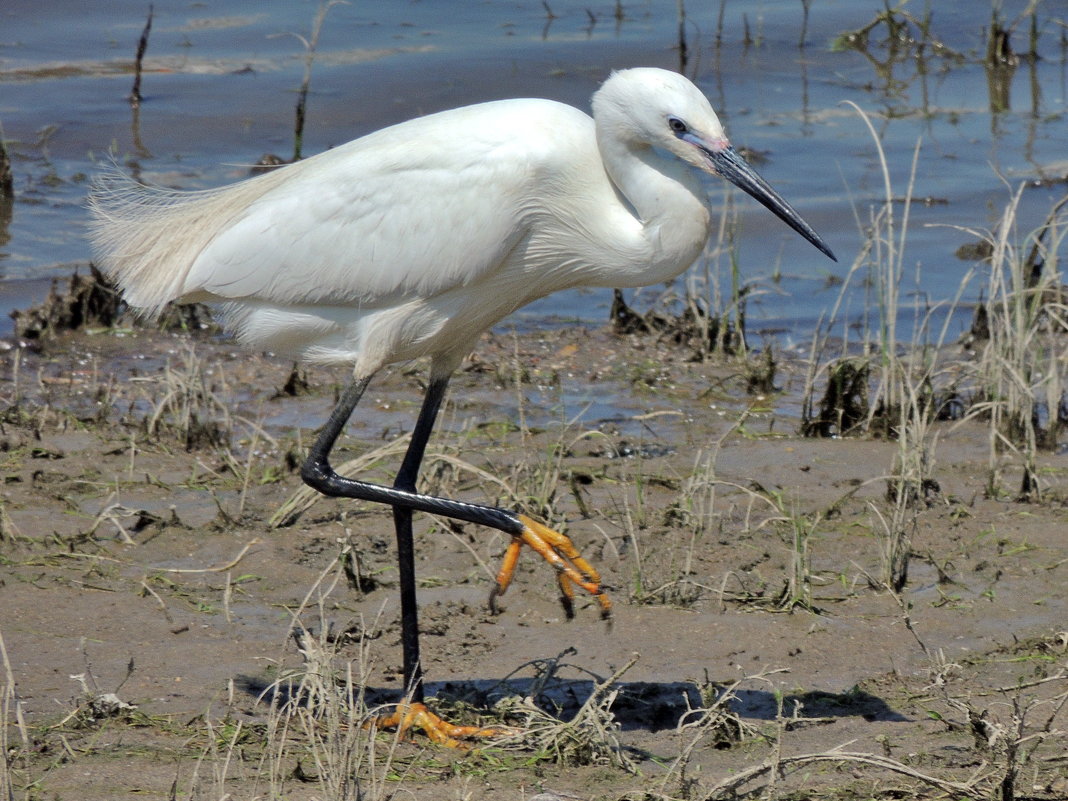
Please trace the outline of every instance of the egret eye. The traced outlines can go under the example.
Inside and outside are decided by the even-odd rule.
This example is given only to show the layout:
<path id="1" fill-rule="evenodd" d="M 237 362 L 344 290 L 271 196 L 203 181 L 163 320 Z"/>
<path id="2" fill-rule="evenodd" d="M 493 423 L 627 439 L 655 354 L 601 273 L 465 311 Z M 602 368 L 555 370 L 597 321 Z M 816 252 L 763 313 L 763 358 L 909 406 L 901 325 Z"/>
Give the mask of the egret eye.
<path id="1" fill-rule="evenodd" d="M 685 122 L 675 117 L 669 117 L 668 122 L 671 129 L 676 135 L 681 135 L 688 132 L 688 127 Z"/>

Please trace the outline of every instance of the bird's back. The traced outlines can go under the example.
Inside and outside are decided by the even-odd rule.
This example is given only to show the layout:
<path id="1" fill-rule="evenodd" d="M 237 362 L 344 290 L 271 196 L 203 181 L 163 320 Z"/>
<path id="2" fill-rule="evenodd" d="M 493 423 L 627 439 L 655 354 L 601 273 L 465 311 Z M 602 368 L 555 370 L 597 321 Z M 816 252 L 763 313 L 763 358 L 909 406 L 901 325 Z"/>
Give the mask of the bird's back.
<path id="1" fill-rule="evenodd" d="M 151 314 L 172 300 L 224 303 L 240 337 L 257 347 L 279 346 L 267 331 L 296 321 L 284 349 L 305 356 L 314 339 L 362 336 L 353 320 L 448 296 L 457 301 L 479 293 L 544 215 L 547 199 L 579 176 L 606 182 L 599 165 L 592 119 L 574 108 L 547 100 L 508 100 L 451 110 L 393 126 L 297 163 L 221 189 L 192 194 L 152 189 L 113 177 L 96 190 L 92 202 L 98 261 L 125 291 L 128 303 Z M 297 319 L 318 309 L 325 313 L 321 320 Z"/>

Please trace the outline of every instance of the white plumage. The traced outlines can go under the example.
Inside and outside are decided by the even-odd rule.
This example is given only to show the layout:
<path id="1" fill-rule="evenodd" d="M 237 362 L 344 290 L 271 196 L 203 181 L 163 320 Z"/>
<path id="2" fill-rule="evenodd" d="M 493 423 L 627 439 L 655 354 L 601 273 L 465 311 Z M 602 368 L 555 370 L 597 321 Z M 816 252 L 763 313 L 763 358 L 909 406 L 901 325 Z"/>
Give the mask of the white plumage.
<path id="1" fill-rule="evenodd" d="M 152 316 L 170 301 L 221 303 L 226 324 L 244 344 L 318 362 L 352 362 L 358 375 L 368 375 L 387 363 L 431 354 L 450 371 L 482 331 L 518 307 L 554 291 L 579 286 L 640 286 L 670 279 L 694 262 L 709 234 L 710 218 L 692 166 L 712 172 L 707 153 L 671 130 L 668 119 L 678 119 L 713 152 L 727 146 L 722 126 L 704 96 L 685 78 L 663 70 L 637 69 L 616 73 L 593 98 L 594 119 L 572 107 L 543 99 L 504 100 L 451 110 L 392 126 L 298 163 L 221 189 L 187 193 L 144 187 L 116 174 L 100 180 L 91 198 L 93 239 L 99 264 L 123 288 L 128 304 Z"/>

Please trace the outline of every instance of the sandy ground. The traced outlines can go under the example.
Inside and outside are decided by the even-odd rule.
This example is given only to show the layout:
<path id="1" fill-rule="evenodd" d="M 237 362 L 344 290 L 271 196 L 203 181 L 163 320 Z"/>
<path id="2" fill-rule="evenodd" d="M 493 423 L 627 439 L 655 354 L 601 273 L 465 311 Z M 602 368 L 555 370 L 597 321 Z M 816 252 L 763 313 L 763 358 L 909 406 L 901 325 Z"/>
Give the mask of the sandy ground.
<path id="1" fill-rule="evenodd" d="M 575 620 L 564 620 L 550 567 L 528 552 L 497 616 L 485 604 L 505 539 L 487 530 L 419 517 L 417 539 L 425 668 L 444 709 L 467 697 L 477 709 L 504 677 L 528 680 L 553 665 L 554 699 L 573 709 L 589 695 L 590 683 L 638 659 L 620 679 L 614 736 L 633 770 L 593 753 L 593 764 L 564 764 L 537 748 L 459 751 L 378 734 L 376 768 L 360 778 L 363 797 L 522 798 L 549 790 L 582 798 L 724 798 L 723 781 L 778 797 L 992 797 L 1012 786 L 1017 797 L 1068 797 L 1066 574 L 1065 455 L 1046 457 L 1041 473 L 1050 491 L 1042 504 L 987 497 L 988 435 L 983 423 L 939 424 L 933 473 L 940 489 L 915 516 L 908 583 L 899 596 L 880 585 L 882 521 L 889 515 L 885 484 L 898 446 L 887 441 L 800 439 L 796 434 L 800 371 L 782 364 L 774 396 L 749 396 L 737 363 L 697 364 L 679 347 L 602 330 L 566 329 L 529 336 L 488 336 L 455 380 L 425 475 L 429 490 L 528 510 L 565 530 L 600 569 L 615 605 L 610 629 L 591 600 L 580 597 Z M 0 413 L 0 627 L 14 687 L 4 710 L 13 798 L 334 798 L 307 732 L 272 733 L 263 687 L 304 663 L 290 633 L 297 624 L 332 640 L 333 668 L 363 671 L 368 688 L 396 691 L 401 681 L 396 572 L 389 510 L 323 499 L 286 527 L 271 527 L 270 518 L 299 487 L 299 455 L 332 405 L 344 371 L 310 370 L 298 395 L 282 393 L 291 365 L 202 338 L 130 330 L 71 334 L 39 351 L 11 349 L 3 355 Z M 422 364 L 392 369 L 373 384 L 335 463 L 386 445 L 411 427 L 425 375 Z M 681 714 L 728 692 L 720 725 L 677 727 L 714 717 Z M 400 457 L 393 453 L 366 472 L 388 483 Z M 359 576 L 350 581 L 337 565 L 344 554 Z M 106 692 L 137 708 L 105 708 Z"/>

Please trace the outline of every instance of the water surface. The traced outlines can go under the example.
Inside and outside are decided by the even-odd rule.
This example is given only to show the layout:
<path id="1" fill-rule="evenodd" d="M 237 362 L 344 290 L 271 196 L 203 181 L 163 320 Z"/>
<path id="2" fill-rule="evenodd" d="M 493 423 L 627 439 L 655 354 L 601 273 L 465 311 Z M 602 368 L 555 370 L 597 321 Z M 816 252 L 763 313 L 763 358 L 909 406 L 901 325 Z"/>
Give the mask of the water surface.
<path id="1" fill-rule="evenodd" d="M 929 29 L 942 48 L 889 41 L 885 24 L 873 26 L 867 51 L 832 46 L 841 33 L 868 25 L 885 7 L 881 0 L 812 0 L 802 42 L 803 4 L 793 0 L 745 0 L 687 5 L 685 64 L 681 64 L 677 0 L 652 0 L 616 3 L 556 0 L 548 5 L 520 0 L 465 3 L 425 0 L 393 3 L 354 2 L 329 8 L 314 61 L 303 152 L 309 155 L 397 121 L 463 104 L 511 96 L 547 96 L 587 109 L 589 96 L 612 69 L 643 64 L 685 70 L 708 94 L 736 143 L 758 154 L 760 170 L 824 237 L 840 257 L 836 266 L 746 197 L 709 182 L 713 207 L 731 197 L 740 223 L 736 244 L 742 279 L 750 288 L 748 326 L 787 345 L 803 341 L 837 296 L 836 286 L 860 251 L 870 207 L 883 196 L 883 180 L 869 132 L 847 100 L 870 112 L 887 154 L 896 194 L 905 195 L 914 150 L 920 142 L 914 193 L 925 202 L 912 207 L 903 294 L 918 305 L 952 299 L 971 265 L 953 256 L 968 235 L 947 226 L 992 227 L 1014 188 L 1029 181 L 1020 217 L 1021 234 L 1041 224 L 1051 204 L 1064 194 L 1068 160 L 1064 97 L 1068 83 L 1063 3 L 1040 5 L 1037 55 L 995 72 L 982 61 L 991 8 L 983 3 L 937 4 Z M 13 163 L 16 203 L 0 221 L 0 333 L 10 333 L 7 310 L 25 306 L 89 256 L 84 234 L 86 182 L 109 153 L 145 180 L 185 188 L 211 187 L 241 178 L 264 152 L 292 155 L 294 106 L 316 5 L 304 2 L 268 4 L 246 0 L 156 4 L 142 87 L 144 101 L 136 111 L 129 105 L 133 56 L 147 14 L 147 3 L 9 2 L 0 10 L 0 121 Z M 574 292 L 533 304 L 506 322 L 523 326 L 606 319 L 610 292 Z M 1027 23 L 1020 21 L 1009 40 L 1018 52 L 1028 49 Z M 1007 27 L 1026 4 L 1021 1 L 1001 3 Z M 723 259 L 714 272 L 721 296 L 730 288 Z M 855 317 L 869 302 L 861 292 L 847 308 Z M 965 286 L 965 301 L 979 297 L 980 281 Z M 639 303 L 652 301 L 663 287 L 640 292 Z M 905 7 L 919 18 L 924 7 L 911 3 Z"/>

